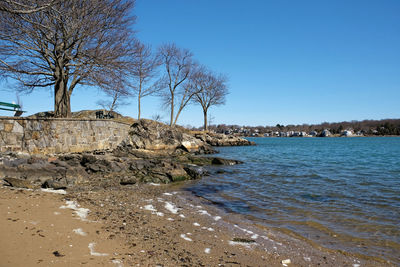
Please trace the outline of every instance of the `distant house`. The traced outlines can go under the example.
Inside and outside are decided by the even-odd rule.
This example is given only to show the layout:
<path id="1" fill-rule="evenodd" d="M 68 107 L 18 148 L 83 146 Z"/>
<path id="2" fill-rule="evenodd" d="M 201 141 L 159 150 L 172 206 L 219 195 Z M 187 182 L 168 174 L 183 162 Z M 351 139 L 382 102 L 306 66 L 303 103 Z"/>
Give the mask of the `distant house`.
<path id="1" fill-rule="evenodd" d="M 332 135 L 330 131 L 328 129 L 324 129 L 326 130 L 323 130 L 320 136 L 323 137 L 328 137 Z"/>
<path id="2" fill-rule="evenodd" d="M 279 137 L 288 137 L 289 135 L 289 133 L 287 132 L 279 132 Z"/>
<path id="3" fill-rule="evenodd" d="M 341 132 L 341 136 L 349 137 L 354 135 L 353 130 L 347 129 Z"/>
<path id="4" fill-rule="evenodd" d="M 363 130 L 361 130 L 357 132 L 356 135 L 359 136 L 364 136 L 365 135 L 365 131 Z"/>
<path id="5" fill-rule="evenodd" d="M 300 133 L 296 131 L 292 133 L 294 134 L 290 135 L 293 137 L 299 137 L 300 135 Z"/>
<path id="6" fill-rule="evenodd" d="M 316 131 L 312 131 L 308 134 L 313 137 L 314 137 L 318 136 L 318 132 Z"/>
<path id="7" fill-rule="evenodd" d="M 308 136 L 306 132 L 296 131 L 292 133 L 291 136 L 294 137 L 306 137 Z"/>

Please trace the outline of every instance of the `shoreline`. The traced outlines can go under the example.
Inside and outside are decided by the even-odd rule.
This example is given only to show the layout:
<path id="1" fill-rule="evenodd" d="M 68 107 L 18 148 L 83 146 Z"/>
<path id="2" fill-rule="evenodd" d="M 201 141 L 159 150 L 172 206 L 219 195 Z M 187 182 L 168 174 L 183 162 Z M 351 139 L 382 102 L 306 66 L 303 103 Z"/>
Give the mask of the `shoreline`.
<path id="1" fill-rule="evenodd" d="M 88 222 L 82 222 L 71 217 L 72 210 L 62 210 L 66 226 L 77 222 L 85 224 L 84 230 L 89 229 L 99 241 L 90 243 L 99 244 L 96 250 L 113 256 L 108 258 L 103 256 L 93 256 L 87 244 L 89 240 L 78 242 L 77 247 L 81 247 L 81 258 L 88 257 L 89 264 L 100 262 L 104 265 L 115 266 L 136 266 L 134 264 L 156 266 L 213 266 L 217 265 L 226 266 L 244 265 L 255 266 L 338 266 L 382 266 L 386 264 L 345 254 L 335 251 L 331 252 L 318 249 L 305 242 L 271 229 L 258 227 L 237 214 L 226 213 L 208 201 L 183 190 L 185 183 L 179 183 L 168 185 L 134 185 L 104 189 L 95 187 L 78 190 L 68 191 L 66 195 L 57 195 L 35 190 L 33 191 L 0 187 L 2 206 L 6 196 L 18 196 L 19 200 L 28 199 L 35 195 L 40 201 L 51 199 L 57 204 L 52 208 L 59 209 L 58 204 L 65 203 L 66 199 L 77 202 L 82 208 L 89 209 Z M 51 253 L 42 256 L 44 261 L 57 260 L 57 267 L 72 260 L 70 255 L 60 248 L 69 243 L 65 235 L 58 235 L 58 247 L 53 249 L 66 256 L 57 257 Z M 15 212 L 32 209 L 19 204 Z M 90 228 L 90 221 L 99 229 Z M 26 242 L 29 237 L 17 237 Z M 14 259 L 18 260 L 19 256 L 15 255 Z M 10 203 L 16 200 L 9 198 Z M 50 219 L 42 217 L 43 221 Z M 31 263 L 39 265 L 37 261 Z"/>
<path id="2" fill-rule="evenodd" d="M 369 206 L 360 204 L 361 213 L 354 212 L 346 205 L 359 205 L 361 196 L 367 199 L 362 191 L 366 190 L 369 182 L 373 186 L 374 181 L 383 186 L 387 185 L 382 181 L 374 179 L 373 173 L 355 176 L 360 178 L 354 184 L 363 182 L 365 186 L 357 188 L 350 193 L 351 199 L 340 202 L 343 196 L 350 192 L 342 191 L 343 187 L 351 188 L 352 182 L 343 182 L 342 177 L 348 178 L 336 167 L 329 164 L 318 170 L 318 164 L 312 161 L 329 162 L 331 158 L 327 157 L 325 161 L 320 157 L 313 158 L 311 154 L 294 153 L 288 149 L 281 151 L 280 147 L 288 147 L 292 143 L 294 147 L 301 149 L 298 145 L 304 142 L 282 142 L 268 142 L 267 137 L 256 144 L 267 149 L 251 150 L 221 149 L 221 157 L 231 156 L 245 162 L 244 166 L 234 166 L 232 172 L 228 171 L 217 172 L 215 179 L 202 181 L 198 187 L 194 186 L 193 191 L 208 198 L 229 211 L 238 212 L 255 224 L 268 229 L 276 229 L 297 239 L 303 240 L 314 247 L 328 251 L 339 251 L 343 254 L 378 262 L 386 266 L 391 264 L 396 266 L 399 264 L 398 251 L 399 247 L 395 215 L 386 217 Z M 382 193 L 378 198 L 368 198 L 368 202 L 385 203 L 386 195 Z M 396 211 L 396 205 L 379 206 L 378 211 L 383 211 L 387 206 Z M 380 176 L 391 177 L 395 181 L 396 177 L 388 175 L 384 170 Z M 359 148 L 369 140 L 361 142 L 352 142 L 348 144 L 360 144 Z M 359 150 L 354 149 L 347 154 L 357 155 Z M 323 172 L 329 168 L 338 173 L 337 177 L 329 171 Z M 336 163 L 338 167 L 348 170 L 348 166 Z M 336 189 L 329 191 L 323 187 L 335 188 L 335 183 L 339 184 Z M 324 148 L 323 142 L 311 142 L 312 146 L 319 143 Z M 339 155 L 347 155 L 341 150 L 337 150 Z M 212 186 L 216 186 L 220 191 L 213 191 Z M 265 153 L 265 160 L 257 161 L 264 156 L 261 152 Z M 355 161 L 349 160 L 350 164 L 356 166 Z M 280 144 L 279 149 L 273 149 L 276 144 Z M 334 142 L 345 145 L 349 142 Z M 281 158 L 278 153 L 288 155 Z M 270 160 L 274 155 L 277 160 Z M 367 166 L 380 161 L 376 160 Z M 256 137 L 248 140 L 256 141 Z M 385 229 L 393 229 L 391 233 L 387 230 Z M 289 166 L 287 172 L 285 164 Z M 313 188 L 311 184 L 318 185 Z"/>
<path id="3" fill-rule="evenodd" d="M 347 136 L 334 135 L 330 136 L 323 137 L 319 136 L 277 136 L 238 136 L 236 137 L 245 138 L 340 138 L 356 138 L 375 137 L 400 137 L 400 135 L 359 135 Z"/>
<path id="4" fill-rule="evenodd" d="M 254 218 L 250 218 L 246 215 L 227 210 L 223 207 L 214 204 L 212 201 L 200 196 L 196 196 L 193 192 L 184 190 L 185 196 L 208 207 L 208 208 L 221 215 L 229 231 L 235 230 L 235 228 L 240 230 L 246 234 L 246 230 L 251 229 L 252 234 L 247 233 L 248 238 L 254 234 L 254 233 L 265 240 L 273 241 L 270 239 L 263 237 L 263 233 L 267 233 L 266 235 L 273 238 L 275 243 L 286 243 L 288 246 L 285 252 L 289 255 L 292 253 L 297 253 L 300 251 L 305 255 L 314 254 L 314 260 L 321 258 L 326 261 L 326 257 L 335 259 L 331 266 L 337 266 L 336 260 L 342 256 L 353 261 L 354 266 L 360 265 L 361 266 L 391 266 L 396 264 L 382 258 L 368 255 L 350 252 L 340 249 L 328 248 L 287 228 L 274 227 L 263 224 L 259 221 L 255 221 Z M 295 265 L 306 266 L 300 259 Z M 330 263 L 325 262 L 320 264 L 324 266 L 330 266 Z M 343 266 L 350 263 L 345 261 L 347 260 L 343 259 Z M 245 229 L 235 226 L 245 226 Z M 315 264 L 309 265 L 314 267 Z M 334 255 L 342 255 L 338 257 Z M 304 256 L 303 259 L 308 257 Z"/>

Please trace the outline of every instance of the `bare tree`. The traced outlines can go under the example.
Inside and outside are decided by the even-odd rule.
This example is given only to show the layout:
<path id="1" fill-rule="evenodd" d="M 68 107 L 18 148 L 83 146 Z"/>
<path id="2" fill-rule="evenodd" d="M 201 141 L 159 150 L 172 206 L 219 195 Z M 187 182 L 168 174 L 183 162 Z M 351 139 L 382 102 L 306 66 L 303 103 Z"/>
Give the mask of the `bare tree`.
<path id="1" fill-rule="evenodd" d="M 198 91 L 193 99 L 196 102 L 201 105 L 203 110 L 204 120 L 204 131 L 208 130 L 208 119 L 207 115 L 208 111 L 211 106 L 221 105 L 225 103 L 226 95 L 228 94 L 227 83 L 227 78 L 222 74 L 217 75 L 203 67 L 196 72 L 192 79 L 192 83 L 197 87 Z"/>
<path id="2" fill-rule="evenodd" d="M 106 95 L 110 99 L 103 99 L 95 102 L 104 109 L 110 112 L 115 111 L 118 107 L 129 104 L 126 99 L 132 95 L 128 88 L 127 83 L 123 78 L 124 73 L 120 73 L 119 77 L 111 77 L 114 81 L 114 83 L 108 82 L 103 84 L 102 89 Z"/>
<path id="3" fill-rule="evenodd" d="M 161 79 L 161 88 L 165 89 L 162 95 L 164 100 L 164 104 L 170 108 L 170 127 L 175 125 L 182 110 L 189 102 L 193 95 L 191 91 L 192 88 L 188 83 L 189 76 L 194 66 L 193 57 L 192 53 L 188 50 L 179 48 L 174 44 L 165 44 L 160 47 L 158 53 L 161 62 L 165 68 L 165 74 Z M 176 105 L 178 109 L 176 116 L 175 113 Z"/>
<path id="4" fill-rule="evenodd" d="M 0 11 L 15 14 L 29 14 L 41 11 L 49 7 L 57 2 L 59 2 L 62 0 L 35 1 L 37 2 L 34 5 L 31 0 L 1 0 L 0 5 Z"/>
<path id="5" fill-rule="evenodd" d="M 126 56 L 130 46 L 130 42 L 133 37 L 131 27 L 135 19 L 131 12 L 135 0 L 66 0 L 57 2 L 46 8 L 33 13 L 23 14 L 12 14 L 5 12 L 0 19 L 0 70 L 10 77 L 20 82 L 22 90 L 30 91 L 42 87 L 54 87 L 54 112 L 56 117 L 69 117 L 71 112 L 70 99 L 73 91 L 77 85 L 90 85 L 111 86 L 114 81 L 109 77 L 116 76 L 127 65 Z M 36 3 L 48 3 L 48 0 L 37 0 Z"/>
<path id="6" fill-rule="evenodd" d="M 104 100 L 98 100 L 96 103 L 104 109 L 110 112 L 114 111 L 119 107 L 123 105 L 127 105 L 129 103 L 125 101 L 124 101 L 123 97 L 124 95 L 122 91 L 117 88 L 116 87 L 114 91 L 106 91 L 107 96 L 111 98 L 110 99 Z"/>
<path id="7" fill-rule="evenodd" d="M 196 94 L 200 92 L 201 90 L 195 83 L 193 80 L 196 75 L 197 71 L 197 65 L 192 66 L 192 71 L 186 83 L 183 84 L 178 91 L 177 99 L 179 100 L 177 107 L 177 110 L 173 125 L 176 125 L 178 119 L 181 113 L 186 106 L 191 103 Z"/>
<path id="8" fill-rule="evenodd" d="M 151 46 L 142 44 L 138 40 L 134 45 L 133 53 L 130 61 L 131 65 L 129 71 L 132 76 L 134 83 L 131 85 L 137 97 L 138 105 L 138 121 L 141 117 L 141 98 L 152 95 L 156 93 L 160 90 L 157 82 L 153 82 L 157 74 L 157 69 L 160 65 L 158 57 L 152 54 Z"/>

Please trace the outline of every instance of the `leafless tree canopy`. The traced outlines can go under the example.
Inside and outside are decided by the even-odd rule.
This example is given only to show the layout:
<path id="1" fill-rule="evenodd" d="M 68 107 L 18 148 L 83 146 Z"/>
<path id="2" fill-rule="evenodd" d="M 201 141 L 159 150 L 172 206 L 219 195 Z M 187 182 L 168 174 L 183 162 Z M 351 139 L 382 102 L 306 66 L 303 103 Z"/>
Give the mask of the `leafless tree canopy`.
<path id="1" fill-rule="evenodd" d="M 131 28 L 135 18 L 130 15 L 134 4 L 134 0 L 68 0 L 55 2 L 47 0 L 36 0 L 34 7 L 42 7 L 52 2 L 49 7 L 41 8 L 35 12 L 17 13 L 1 12 L 0 25 L 0 68 L 6 75 L 19 81 L 23 90 L 32 90 L 38 87 L 54 87 L 54 109 L 56 117 L 66 117 L 70 115 L 70 97 L 76 86 L 80 84 L 89 85 L 100 85 L 105 88 L 111 88 L 116 79 L 127 66 L 126 56 L 129 50 L 133 33 Z M 28 5 L 31 1 L 21 1 L 17 3 Z M 5 4 L 8 8 L 10 3 L 15 1 L 10 0 Z"/>
<path id="2" fill-rule="evenodd" d="M 192 75 L 191 82 L 196 89 L 195 97 L 192 99 L 196 102 L 201 105 L 203 110 L 204 120 L 204 130 L 206 131 L 208 128 L 207 115 L 208 111 L 211 106 L 221 105 L 225 103 L 225 98 L 228 93 L 227 84 L 227 79 L 224 75 L 218 74 L 220 75 L 215 74 L 211 71 L 206 69 L 205 67 L 201 67 Z"/>
<path id="3" fill-rule="evenodd" d="M 186 49 L 178 48 L 174 43 L 162 45 L 158 50 L 157 56 L 152 54 L 151 47 L 135 40 L 132 28 L 135 19 L 131 11 L 136 0 L 0 0 L 0 76 L 16 79 L 20 84 L 18 91 L 30 91 L 42 87 L 54 87 L 54 109 L 56 117 L 69 117 L 71 112 L 70 98 L 73 91 L 79 85 L 99 86 L 112 99 L 99 103 L 113 111 L 127 96 L 138 95 L 138 120 L 141 116 L 141 98 L 157 93 L 163 97 L 164 104 L 170 109 L 170 125 L 175 126 L 184 108 L 190 103 L 197 102 L 202 106 L 204 117 L 204 129 L 207 130 L 207 112 L 211 106 L 223 104 L 227 93 L 226 77 L 215 74 L 194 62 L 192 53 Z M 163 76 L 158 77 L 158 68 L 162 64 Z"/>
<path id="4" fill-rule="evenodd" d="M 193 96 L 193 92 L 191 92 L 192 87 L 188 84 L 189 77 L 195 65 L 193 61 L 193 54 L 188 50 L 179 48 L 174 44 L 165 44 L 159 48 L 158 54 L 160 61 L 165 69 L 165 73 L 160 81 L 161 87 L 165 89 L 162 95 L 165 105 L 170 108 L 170 125 L 173 126 L 175 125 L 181 112 Z M 179 109 L 175 115 L 175 109 Z"/>
<path id="5" fill-rule="evenodd" d="M 0 5 L 0 11 L 15 14 L 29 14 L 41 11 L 49 7 L 57 2 L 60 2 L 61 0 L 36 1 L 16 0 L 1 0 Z"/>
<path id="6" fill-rule="evenodd" d="M 142 118 L 141 117 L 141 98 L 157 93 L 160 89 L 158 82 L 154 81 L 156 77 L 157 73 L 157 68 L 161 65 L 158 57 L 152 54 L 151 46 L 142 44 L 138 41 L 134 44 L 132 56 L 130 58 L 130 62 L 129 73 L 131 74 L 132 80 L 131 87 L 137 96 L 138 106 L 138 119 Z"/>

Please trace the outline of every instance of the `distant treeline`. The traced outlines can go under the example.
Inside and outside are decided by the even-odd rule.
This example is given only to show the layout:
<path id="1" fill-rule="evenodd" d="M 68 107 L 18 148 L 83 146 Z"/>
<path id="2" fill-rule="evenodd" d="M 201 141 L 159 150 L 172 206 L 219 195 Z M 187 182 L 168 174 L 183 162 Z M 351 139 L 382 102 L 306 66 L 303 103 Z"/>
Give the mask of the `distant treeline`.
<path id="1" fill-rule="evenodd" d="M 339 134 L 345 130 L 353 130 L 355 134 L 358 132 L 367 135 L 400 135 L 400 119 L 385 119 L 383 120 L 374 120 L 352 121 L 337 122 L 333 123 L 324 122 L 320 124 L 285 125 L 281 124 L 277 124 L 276 126 L 250 126 L 228 125 L 222 124 L 209 126 L 209 129 L 219 133 L 237 133 L 245 135 L 263 134 L 265 133 L 276 132 L 299 131 L 308 133 L 312 131 L 322 132 L 323 130 L 328 129 L 333 134 Z"/>

